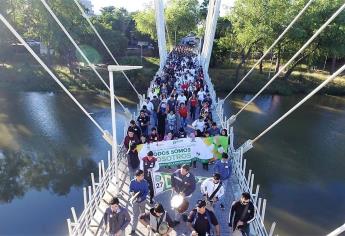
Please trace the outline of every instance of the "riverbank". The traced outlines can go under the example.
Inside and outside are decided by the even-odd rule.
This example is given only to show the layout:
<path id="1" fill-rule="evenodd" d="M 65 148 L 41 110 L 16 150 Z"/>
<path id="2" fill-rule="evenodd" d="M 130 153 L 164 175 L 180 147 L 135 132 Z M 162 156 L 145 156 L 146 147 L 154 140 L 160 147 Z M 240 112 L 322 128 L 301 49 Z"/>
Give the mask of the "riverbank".
<path id="1" fill-rule="evenodd" d="M 8 64 L 0 64 L 0 88 L 8 90 L 23 91 L 42 91 L 53 92 L 61 90 L 54 80 L 37 64 L 22 62 L 13 62 Z M 309 71 L 305 68 L 301 67 L 298 71 L 293 72 L 291 77 L 287 80 L 282 78 L 277 78 L 263 93 L 268 94 L 291 95 L 296 94 L 305 94 L 309 92 L 329 76 L 328 72 L 322 71 Z M 98 92 L 106 88 L 89 67 L 77 68 L 71 71 L 67 66 L 56 65 L 51 67 L 64 85 L 71 91 L 79 91 Z M 158 58 L 144 57 L 143 62 L 144 69 L 126 72 L 134 85 L 140 93 L 145 93 L 148 86 L 154 75 L 158 69 Z M 218 93 L 228 93 L 237 83 L 235 76 L 235 65 L 231 66 L 218 68 L 210 68 L 209 73 Z M 255 69 L 250 77 L 246 79 L 236 91 L 238 93 L 252 94 L 257 92 L 273 75 L 272 69 L 269 77 L 269 64 L 265 64 L 262 75 Z M 345 96 L 345 76 L 337 78 L 326 87 L 319 92 L 323 94 Z M 114 73 L 114 76 L 117 92 L 125 94 L 132 89 L 121 73 Z M 121 64 L 137 65 L 141 64 L 140 59 L 131 57 L 124 60 Z M 108 80 L 108 73 L 105 67 L 98 70 L 106 82 Z M 240 78 L 244 77 L 243 73 Z"/>

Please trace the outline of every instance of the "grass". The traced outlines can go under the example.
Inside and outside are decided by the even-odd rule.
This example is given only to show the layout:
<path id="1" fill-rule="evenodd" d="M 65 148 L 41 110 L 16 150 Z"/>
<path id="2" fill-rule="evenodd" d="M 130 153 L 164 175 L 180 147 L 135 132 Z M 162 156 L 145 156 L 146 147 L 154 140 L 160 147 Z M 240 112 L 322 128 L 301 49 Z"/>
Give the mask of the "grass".
<path id="1" fill-rule="evenodd" d="M 319 70 L 311 71 L 304 65 L 302 65 L 295 70 L 289 79 L 284 79 L 283 75 L 275 79 L 275 80 L 269 87 L 265 89 L 264 93 L 269 94 L 279 94 L 283 95 L 300 94 L 304 94 L 309 92 L 320 84 L 329 77 L 329 73 L 325 71 Z M 259 74 L 259 69 L 255 68 L 251 74 L 236 90 L 237 93 L 257 93 L 274 75 L 274 66 L 269 63 L 264 63 L 263 68 L 263 74 Z M 230 65 L 223 66 L 216 68 L 211 68 L 209 71 L 210 76 L 215 86 L 216 90 L 220 92 L 229 91 L 237 84 L 235 77 L 237 63 L 233 63 Z M 325 88 L 320 91 L 321 94 L 341 95 L 345 95 L 345 75 L 338 77 L 328 84 Z M 254 64 L 250 62 L 246 69 L 249 71 Z M 240 80 L 245 76 L 245 72 L 239 75 Z M 271 71 L 270 77 L 269 75 L 269 71 Z"/>

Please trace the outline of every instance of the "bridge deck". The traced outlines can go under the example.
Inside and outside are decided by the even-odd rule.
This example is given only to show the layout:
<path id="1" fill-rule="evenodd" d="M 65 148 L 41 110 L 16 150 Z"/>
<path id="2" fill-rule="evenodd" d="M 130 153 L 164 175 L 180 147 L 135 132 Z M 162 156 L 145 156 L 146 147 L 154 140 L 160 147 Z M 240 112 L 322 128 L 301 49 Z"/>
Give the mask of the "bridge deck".
<path id="1" fill-rule="evenodd" d="M 238 192 L 236 179 L 232 177 L 229 182 L 225 195 L 225 210 L 221 210 L 219 207 L 215 207 L 215 213 L 221 226 L 221 235 L 230 235 L 228 224 L 228 215 L 231 204 L 235 197 L 235 192 Z M 129 192 L 130 175 L 133 175 L 128 170 L 126 160 L 121 160 L 119 167 L 120 191 L 120 203 L 123 207 L 127 208 L 132 218 L 133 211 L 131 205 L 129 202 L 130 197 Z M 171 192 L 167 191 L 159 195 L 155 198 L 156 202 L 161 202 L 172 218 L 174 215 L 173 211 L 170 207 Z M 170 234 L 171 236 L 178 235 L 189 235 L 190 232 L 187 228 L 186 224 L 181 220 L 181 224 L 175 227 L 174 231 Z M 94 216 L 94 225 L 100 224 L 96 222 L 102 222 L 103 213 L 108 206 L 104 201 L 99 207 L 99 208 Z M 208 171 L 204 170 L 198 162 L 196 169 L 191 168 L 191 172 L 199 176 L 212 176 L 212 165 L 210 165 L 210 170 Z M 193 208 L 197 200 L 202 197 L 200 190 L 200 184 L 198 184 L 196 190 L 193 194 L 190 200 L 190 206 L 188 212 Z M 111 183 L 103 197 L 106 202 L 109 202 L 112 197 L 110 194 L 115 194 L 115 187 Z M 148 235 L 147 229 L 139 222 L 135 235 Z M 132 228 L 130 224 L 126 229 L 125 236 L 130 235 Z M 96 235 L 104 235 L 105 233 L 101 226 Z M 172 172 L 174 169 L 169 170 L 164 168 L 159 171 L 166 172 Z M 147 200 L 146 211 L 147 211 L 152 207 Z M 94 232 L 96 232 L 96 227 Z"/>

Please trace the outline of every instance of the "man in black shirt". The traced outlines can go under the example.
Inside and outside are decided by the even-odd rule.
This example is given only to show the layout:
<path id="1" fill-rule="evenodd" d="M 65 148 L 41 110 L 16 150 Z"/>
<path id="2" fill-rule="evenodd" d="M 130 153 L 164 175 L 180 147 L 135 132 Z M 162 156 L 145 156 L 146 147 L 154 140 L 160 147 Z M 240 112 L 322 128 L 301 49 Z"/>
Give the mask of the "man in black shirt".
<path id="1" fill-rule="evenodd" d="M 128 131 L 129 130 L 133 131 L 136 136 L 138 137 L 136 138 L 140 138 L 141 134 L 141 130 L 140 129 L 136 124 L 134 120 L 131 120 L 130 122 L 130 126 L 128 127 Z"/>
<path id="2" fill-rule="evenodd" d="M 143 135 L 144 134 L 146 136 L 148 135 L 148 131 L 149 119 L 150 121 L 149 116 L 147 116 L 144 110 L 141 110 L 140 113 L 139 118 L 138 116 L 137 121 Z"/>
<path id="3" fill-rule="evenodd" d="M 214 213 L 213 212 L 206 209 L 206 201 L 200 199 L 197 203 L 197 208 L 192 210 L 189 215 L 188 218 L 187 224 L 190 230 L 192 231 L 191 236 L 205 236 L 211 234 L 212 225 L 214 226 L 215 230 L 215 236 L 220 236 L 220 227 L 217 219 Z"/>
<path id="4" fill-rule="evenodd" d="M 250 223 L 255 219 L 254 214 L 254 206 L 252 202 L 250 200 L 250 194 L 246 192 L 243 192 L 241 196 L 240 200 L 233 202 L 230 213 L 229 218 L 229 227 L 231 227 L 233 231 L 237 229 L 241 230 L 242 231 L 248 236 L 249 236 L 250 230 L 249 223 Z"/>
<path id="5" fill-rule="evenodd" d="M 167 103 L 169 108 L 169 111 L 173 111 L 176 112 L 176 107 L 177 103 L 173 95 L 171 95 L 170 98 Z"/>

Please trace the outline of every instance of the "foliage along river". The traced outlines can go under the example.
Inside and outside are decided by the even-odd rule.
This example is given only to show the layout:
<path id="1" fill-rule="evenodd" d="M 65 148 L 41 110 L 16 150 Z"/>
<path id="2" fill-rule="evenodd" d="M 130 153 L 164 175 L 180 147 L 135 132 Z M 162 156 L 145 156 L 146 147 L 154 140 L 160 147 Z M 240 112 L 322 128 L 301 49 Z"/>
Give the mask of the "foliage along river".
<path id="1" fill-rule="evenodd" d="M 20 93 L 0 91 L 0 235 L 67 235 L 66 218 L 70 218 L 70 207 L 75 206 L 79 215 L 83 203 L 82 187 L 87 185 L 92 171 L 98 173 L 96 163 L 100 160 L 106 158 L 109 147 L 103 140 L 97 128 L 85 117 L 65 94 L 59 94 L 30 92 Z M 345 217 L 345 138 L 345 97 L 317 96 L 290 117 L 256 143 L 255 148 L 246 154 L 249 167 L 254 170 L 256 183 L 260 184 L 261 194 L 268 199 L 266 220 L 270 221 L 275 220 L 278 224 L 275 232 L 281 235 L 323 235 L 344 223 Z M 300 97 L 262 96 L 244 112 L 239 116 L 235 126 L 235 142 L 237 147 L 248 138 L 252 138 L 270 124 L 300 99 Z M 104 129 L 110 130 L 110 115 L 109 104 L 97 96 L 83 94 L 78 97 Z M 237 110 L 250 96 L 238 95 L 225 108 L 228 117 L 232 110 Z M 118 140 L 123 137 L 123 124 L 125 118 L 118 106 Z M 136 101 L 127 105 L 134 110 Z"/>

